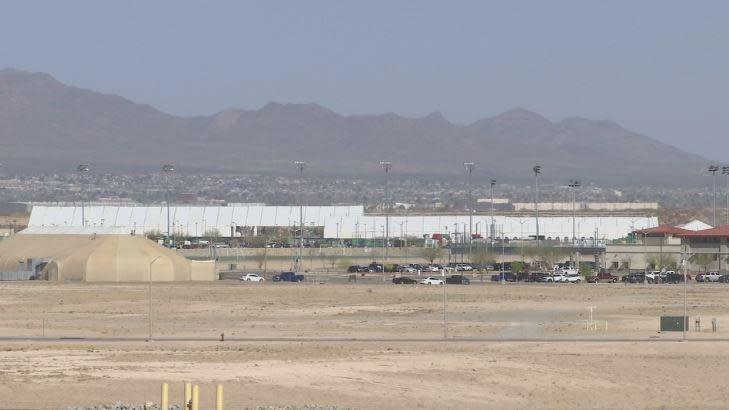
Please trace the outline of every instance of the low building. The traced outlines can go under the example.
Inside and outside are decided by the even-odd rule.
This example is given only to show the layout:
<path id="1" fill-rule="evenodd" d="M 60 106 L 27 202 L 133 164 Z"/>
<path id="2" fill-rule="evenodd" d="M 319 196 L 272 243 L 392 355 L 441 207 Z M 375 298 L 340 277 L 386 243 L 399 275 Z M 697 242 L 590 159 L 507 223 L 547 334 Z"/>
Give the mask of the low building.
<path id="1" fill-rule="evenodd" d="M 682 252 L 682 235 L 693 232 L 686 229 L 668 225 L 662 225 L 655 227 L 633 231 L 625 243 L 613 244 L 607 244 L 603 266 L 612 270 L 637 271 L 667 268 L 675 268 L 680 263 Z"/>
<path id="2" fill-rule="evenodd" d="M 689 264 L 689 270 L 694 272 L 701 271 L 716 271 L 721 273 L 725 273 L 729 271 L 729 260 L 726 259 L 729 255 L 729 225 L 725 225 L 719 227 L 696 231 L 692 231 L 682 234 L 684 249 L 688 258 Z M 707 255 L 702 258 L 701 255 Z"/>
<path id="3" fill-rule="evenodd" d="M 32 228 L 0 242 L 0 272 L 30 271 L 38 279 L 58 281 L 110 282 L 159 281 L 182 281 L 213 280 L 217 279 L 214 261 L 193 261 L 142 236 L 118 233 L 113 231 L 95 228 L 80 228 L 72 231 L 55 229 L 44 230 Z"/>

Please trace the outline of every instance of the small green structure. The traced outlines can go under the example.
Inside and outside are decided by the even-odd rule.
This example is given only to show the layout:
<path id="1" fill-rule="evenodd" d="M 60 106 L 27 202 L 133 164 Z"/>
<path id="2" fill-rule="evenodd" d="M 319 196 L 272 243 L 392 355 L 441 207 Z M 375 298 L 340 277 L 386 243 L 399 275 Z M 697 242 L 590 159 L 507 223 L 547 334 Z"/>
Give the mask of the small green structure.
<path id="1" fill-rule="evenodd" d="M 689 317 L 687 316 L 660 316 L 660 331 L 688 331 Z M 683 328 L 682 325 L 682 317 L 683 319 Z"/>

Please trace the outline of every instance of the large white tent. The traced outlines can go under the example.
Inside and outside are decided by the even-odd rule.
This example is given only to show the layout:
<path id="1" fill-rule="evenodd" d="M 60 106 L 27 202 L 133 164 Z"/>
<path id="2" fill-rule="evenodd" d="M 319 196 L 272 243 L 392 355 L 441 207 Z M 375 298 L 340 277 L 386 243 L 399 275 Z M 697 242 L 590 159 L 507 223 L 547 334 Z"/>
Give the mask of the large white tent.
<path id="1" fill-rule="evenodd" d="M 222 237 L 236 236 L 238 227 L 295 227 L 299 225 L 299 206 L 244 206 L 218 207 L 170 206 L 170 226 L 175 234 L 183 236 L 201 236 L 214 228 Z M 304 206 L 303 211 L 303 221 L 306 226 L 324 227 L 324 238 L 380 238 L 384 236 L 385 216 L 365 215 L 363 206 Z M 167 232 L 167 208 L 163 206 L 88 206 L 83 211 L 87 227 L 114 228 L 126 233 Z M 454 215 L 411 215 L 390 217 L 390 236 L 420 237 L 434 233 L 449 234 L 469 232 L 469 218 L 468 214 Z M 657 226 L 659 220 L 655 217 L 637 216 L 611 216 L 579 217 L 575 219 L 575 235 L 580 238 L 618 239 L 635 230 Z M 82 207 L 67 206 L 33 206 L 28 228 L 70 228 L 82 226 L 81 217 Z M 532 217 L 495 216 L 493 222 L 495 235 L 513 238 L 523 238 L 535 234 L 537 221 Z M 571 217 L 539 217 L 540 234 L 547 238 L 560 239 L 572 237 L 573 222 Z M 473 220 L 473 232 L 488 236 L 491 217 L 484 215 L 474 215 Z"/>

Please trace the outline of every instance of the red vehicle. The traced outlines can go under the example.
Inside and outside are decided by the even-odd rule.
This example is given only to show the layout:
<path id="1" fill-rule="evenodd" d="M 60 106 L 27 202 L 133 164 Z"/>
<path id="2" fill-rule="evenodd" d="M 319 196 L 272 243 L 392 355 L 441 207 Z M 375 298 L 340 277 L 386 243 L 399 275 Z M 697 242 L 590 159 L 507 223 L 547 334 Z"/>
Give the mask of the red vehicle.
<path id="1" fill-rule="evenodd" d="M 590 277 L 588 280 L 589 283 L 595 283 L 604 282 L 615 283 L 619 281 L 620 279 L 619 277 L 605 271 L 603 271 L 594 276 Z"/>

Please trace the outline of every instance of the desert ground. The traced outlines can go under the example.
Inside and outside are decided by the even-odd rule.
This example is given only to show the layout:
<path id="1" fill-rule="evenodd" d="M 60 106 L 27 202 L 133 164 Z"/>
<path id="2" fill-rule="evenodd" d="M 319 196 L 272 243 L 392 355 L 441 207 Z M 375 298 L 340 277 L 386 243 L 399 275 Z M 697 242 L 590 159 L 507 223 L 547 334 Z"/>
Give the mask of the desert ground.
<path id="1" fill-rule="evenodd" d="M 683 285 L 563 284 L 517 284 L 475 283 L 465 286 L 391 285 L 385 277 L 355 284 L 322 283 L 243 283 L 235 280 L 212 283 L 156 283 L 152 285 L 152 341 L 147 341 L 149 330 L 149 284 L 80 284 L 36 282 L 0 283 L 0 409 L 63 408 L 104 404 L 158 402 L 161 382 L 170 383 L 171 403 L 181 403 L 183 382 L 200 384 L 202 409 L 212 408 L 216 383 L 225 386 L 227 409 L 266 407 L 423 408 L 725 408 L 729 395 L 723 383 L 729 375 L 729 284 L 688 284 L 687 303 L 691 329 L 683 343 L 680 332 L 659 332 L 659 316 L 683 314 Z M 585 325 L 593 306 L 593 326 Z M 701 318 L 701 331 L 694 330 L 696 317 Z M 717 318 L 717 332 L 712 332 L 711 319 Z"/>

